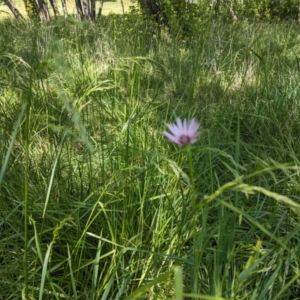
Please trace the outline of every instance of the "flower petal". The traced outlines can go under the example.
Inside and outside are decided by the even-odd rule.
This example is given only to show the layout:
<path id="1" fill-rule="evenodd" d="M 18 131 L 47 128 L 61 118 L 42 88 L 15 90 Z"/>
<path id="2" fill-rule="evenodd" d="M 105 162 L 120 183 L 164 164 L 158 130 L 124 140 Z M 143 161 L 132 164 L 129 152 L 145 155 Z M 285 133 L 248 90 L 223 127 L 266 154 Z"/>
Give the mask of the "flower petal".
<path id="1" fill-rule="evenodd" d="M 200 124 L 193 118 L 190 123 L 188 129 L 188 135 L 192 137 L 193 136 L 197 136 L 199 135 L 199 131 L 197 134 L 197 132 L 200 126 Z"/>
<path id="2" fill-rule="evenodd" d="M 170 134 L 169 132 L 165 131 L 162 133 L 171 141 L 179 145 L 181 145 L 177 137 L 175 136 Z"/>
<path id="3" fill-rule="evenodd" d="M 180 118 L 177 118 L 176 121 L 178 129 L 182 130 L 183 126 L 182 122 Z"/>
<path id="4" fill-rule="evenodd" d="M 182 131 L 183 134 L 188 136 L 188 128 L 187 121 L 185 118 L 183 121 L 183 128 L 182 126 L 183 132 Z"/>
<path id="5" fill-rule="evenodd" d="M 181 132 L 179 130 L 178 127 L 174 124 L 167 124 L 167 126 L 172 134 L 177 135 Z"/>

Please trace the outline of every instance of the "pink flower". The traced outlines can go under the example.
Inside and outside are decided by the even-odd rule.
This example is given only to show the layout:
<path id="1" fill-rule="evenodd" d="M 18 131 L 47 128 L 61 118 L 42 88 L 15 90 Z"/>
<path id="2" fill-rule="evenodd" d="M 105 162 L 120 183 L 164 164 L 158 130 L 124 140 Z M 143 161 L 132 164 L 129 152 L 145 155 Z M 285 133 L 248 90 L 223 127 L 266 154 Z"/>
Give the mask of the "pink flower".
<path id="1" fill-rule="evenodd" d="M 188 124 L 186 119 L 183 120 L 183 122 L 180 118 L 176 118 L 176 123 L 172 124 L 166 124 L 169 129 L 171 133 L 164 131 L 163 134 L 171 141 L 179 145 L 179 146 L 183 146 L 183 145 L 195 143 L 200 132 L 199 131 L 200 124 L 193 118 Z"/>

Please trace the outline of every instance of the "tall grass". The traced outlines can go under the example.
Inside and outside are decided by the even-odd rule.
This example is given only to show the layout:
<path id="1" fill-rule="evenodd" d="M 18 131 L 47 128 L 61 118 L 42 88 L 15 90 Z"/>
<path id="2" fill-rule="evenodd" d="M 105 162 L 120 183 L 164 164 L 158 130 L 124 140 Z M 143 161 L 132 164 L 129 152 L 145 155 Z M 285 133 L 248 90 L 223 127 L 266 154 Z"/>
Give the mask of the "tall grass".
<path id="1" fill-rule="evenodd" d="M 0 52 L 0 120 L 1 124 L 0 221 L 0 299 L 264 299 L 299 299 L 299 173 L 299 51 L 297 26 L 290 24 L 238 24 L 202 23 L 193 39 L 186 39 L 172 34 L 133 14 L 124 17 L 112 16 L 102 19 L 100 24 L 59 20 L 45 25 L 7 21 L 1 23 Z M 188 118 L 194 117 L 201 122 L 201 137 L 190 149 L 190 162 L 185 150 L 169 143 L 162 135 L 166 123 L 172 122 L 178 116 Z"/>

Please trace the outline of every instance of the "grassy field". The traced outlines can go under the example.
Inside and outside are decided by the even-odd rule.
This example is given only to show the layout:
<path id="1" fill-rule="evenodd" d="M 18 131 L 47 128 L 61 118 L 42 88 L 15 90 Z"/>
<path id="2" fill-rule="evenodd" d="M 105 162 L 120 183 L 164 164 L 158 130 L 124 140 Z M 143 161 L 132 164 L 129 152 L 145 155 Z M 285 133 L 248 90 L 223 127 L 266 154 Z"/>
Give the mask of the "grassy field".
<path id="1" fill-rule="evenodd" d="M 104 3 L 102 13 L 103 15 L 107 15 L 111 13 L 119 14 L 123 14 L 123 7 L 125 13 L 129 11 L 131 5 L 132 6 L 136 6 L 136 2 L 135 1 L 127 0 L 117 0 L 113 1 L 104 1 Z M 11 17 L 13 16 L 11 12 L 7 6 L 3 3 L 1 4 L 0 5 L 0 19 Z M 27 16 L 24 4 L 24 1 L 20 0 L 13 1 L 17 7 L 22 15 L 25 17 Z M 71 15 L 76 15 L 76 12 L 75 1 L 67 0 L 66 3 L 67 3 L 68 13 Z M 60 2 L 58 2 L 59 11 L 63 15 Z M 100 1 L 96 2 L 96 10 L 98 13 L 99 7 L 99 2 Z M 51 7 L 49 7 L 50 11 L 51 14 L 52 12 Z M 122 4 L 123 1 L 123 6 Z"/>
<path id="2" fill-rule="evenodd" d="M 1 163 L 0 174 L 0 299 L 127 299 L 199 299 L 292 300 L 300 299 L 299 213 L 300 143 L 299 26 L 295 24 L 268 24 L 201 22 L 191 39 L 177 35 L 146 20 L 136 13 L 104 17 L 96 24 L 61 19 L 45 24 L 7 20 L 0 22 L 0 147 Z M 162 133 L 178 117 L 199 120 L 201 133 L 196 143 L 183 148 L 168 141 Z"/>

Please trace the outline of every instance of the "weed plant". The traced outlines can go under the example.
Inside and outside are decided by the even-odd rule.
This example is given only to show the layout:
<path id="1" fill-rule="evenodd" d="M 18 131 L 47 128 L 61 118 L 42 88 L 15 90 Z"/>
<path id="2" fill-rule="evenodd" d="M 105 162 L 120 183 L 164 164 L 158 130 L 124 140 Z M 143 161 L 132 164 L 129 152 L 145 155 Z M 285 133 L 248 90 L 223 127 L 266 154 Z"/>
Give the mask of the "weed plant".
<path id="1" fill-rule="evenodd" d="M 299 218 L 299 165 L 300 143 L 299 28 L 293 24 L 266 24 L 202 22 L 192 38 L 175 35 L 134 14 L 104 17 L 99 24 L 62 20 L 39 25 L 28 22 L 3 21 L 0 25 L 0 152 L 2 164 L 0 174 L 0 299 L 236 299 L 300 299 Z M 177 117 L 196 118 L 201 124 L 201 136 L 190 148 L 192 168 L 184 148 L 172 144 L 161 134 Z"/>

